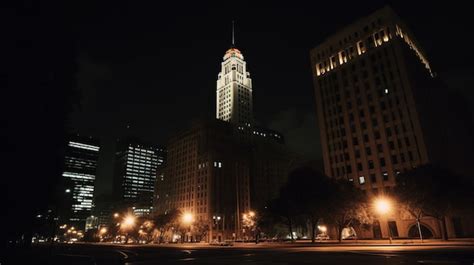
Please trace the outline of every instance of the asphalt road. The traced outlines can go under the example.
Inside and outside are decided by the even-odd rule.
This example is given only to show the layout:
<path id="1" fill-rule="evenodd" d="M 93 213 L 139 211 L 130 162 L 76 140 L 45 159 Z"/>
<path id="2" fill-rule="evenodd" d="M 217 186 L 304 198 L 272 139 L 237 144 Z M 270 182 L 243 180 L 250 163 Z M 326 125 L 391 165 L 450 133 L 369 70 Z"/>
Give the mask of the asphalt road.
<path id="1" fill-rule="evenodd" d="M 129 265 L 162 264 L 271 264 L 279 265 L 294 264 L 349 264 L 353 265 L 362 264 L 456 264 L 465 264 L 474 265 L 474 246 L 315 246 L 309 246 L 267 245 L 261 246 L 249 245 L 226 247 L 217 247 L 205 245 L 171 245 L 161 246 L 151 245 L 139 246 L 75 244 L 71 245 L 62 245 L 51 248 L 47 246 L 37 246 L 32 249 L 30 264 L 66 264 L 70 265 L 81 264 L 114 265 L 125 264 Z M 1 264 L 16 264 L 11 261 Z"/>

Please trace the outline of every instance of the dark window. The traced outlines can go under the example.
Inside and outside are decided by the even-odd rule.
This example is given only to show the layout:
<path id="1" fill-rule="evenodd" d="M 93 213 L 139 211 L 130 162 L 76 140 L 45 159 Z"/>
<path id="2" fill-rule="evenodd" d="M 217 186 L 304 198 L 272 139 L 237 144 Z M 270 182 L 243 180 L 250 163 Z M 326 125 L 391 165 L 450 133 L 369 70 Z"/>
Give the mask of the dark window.
<path id="1" fill-rule="evenodd" d="M 352 173 L 352 169 L 350 165 L 347 165 L 346 167 L 346 171 L 348 174 Z"/>
<path id="2" fill-rule="evenodd" d="M 370 177 L 370 179 L 372 183 L 376 183 L 376 175 L 375 174 L 371 174 Z"/>
<path id="3" fill-rule="evenodd" d="M 392 131 L 390 127 L 386 128 L 386 133 L 387 137 L 393 136 L 392 135 Z"/>
<path id="4" fill-rule="evenodd" d="M 385 167 L 386 165 L 385 158 L 380 158 L 380 163 L 381 167 Z"/>
<path id="5" fill-rule="evenodd" d="M 368 156 L 371 155 L 371 148 L 370 147 L 366 147 L 366 153 Z"/>
<path id="6" fill-rule="evenodd" d="M 384 181 L 388 181 L 388 173 L 387 172 L 383 172 L 382 176 L 383 174 L 383 179 Z"/>
<path id="7" fill-rule="evenodd" d="M 372 121 L 372 125 L 373 127 L 377 127 L 378 126 L 378 122 L 376 118 L 373 118 Z"/>
<path id="8" fill-rule="evenodd" d="M 379 131 L 375 131 L 374 134 L 376 139 L 380 139 L 381 136 Z"/>
<path id="9" fill-rule="evenodd" d="M 361 150 L 357 149 L 355 151 L 356 158 L 360 158 L 360 151 Z"/>
<path id="10" fill-rule="evenodd" d="M 358 145 L 358 138 L 357 137 L 353 137 L 353 145 Z"/>
<path id="11" fill-rule="evenodd" d="M 396 223 L 396 221 L 388 221 L 388 225 L 390 230 L 390 233 L 392 237 L 399 237 L 398 231 Z"/>
<path id="12" fill-rule="evenodd" d="M 377 147 L 378 152 L 381 153 L 383 152 L 383 148 L 382 144 L 378 144 Z"/>
<path id="13" fill-rule="evenodd" d="M 393 141 L 389 141 L 389 147 L 391 150 L 395 150 L 395 146 Z"/>
<path id="14" fill-rule="evenodd" d="M 372 160 L 370 160 L 369 159 L 368 164 L 369 169 L 374 169 L 374 164 Z"/>
<path id="15" fill-rule="evenodd" d="M 411 151 L 408 151 L 408 156 L 410 161 L 413 161 L 414 160 L 413 155 Z"/>
<path id="16" fill-rule="evenodd" d="M 410 146 L 410 142 L 408 137 L 405 137 L 405 142 L 406 146 Z"/>
<path id="17" fill-rule="evenodd" d="M 362 137 L 364 138 L 364 142 L 367 143 L 369 140 L 368 134 L 367 136 L 366 134 Z"/>
<path id="18" fill-rule="evenodd" d="M 398 160 L 396 155 L 393 155 L 391 156 L 392 164 L 398 164 Z"/>
<path id="19" fill-rule="evenodd" d="M 363 164 L 359 163 L 357 164 L 358 170 L 358 171 L 362 171 L 363 170 L 362 165 Z"/>

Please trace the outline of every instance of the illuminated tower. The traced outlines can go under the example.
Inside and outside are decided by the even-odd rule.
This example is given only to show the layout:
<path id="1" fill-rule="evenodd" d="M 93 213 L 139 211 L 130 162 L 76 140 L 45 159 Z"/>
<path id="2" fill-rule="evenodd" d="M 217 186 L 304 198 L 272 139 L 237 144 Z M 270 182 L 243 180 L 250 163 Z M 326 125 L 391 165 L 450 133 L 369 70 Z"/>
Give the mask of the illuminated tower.
<path id="1" fill-rule="evenodd" d="M 232 30 L 232 47 L 226 51 L 221 64 L 221 71 L 218 75 L 216 97 L 216 118 L 236 124 L 244 124 L 249 125 L 253 122 L 252 113 L 253 108 L 252 101 L 252 84 L 249 71 L 247 73 L 246 63 L 242 54 L 235 46 L 234 35 L 234 30 Z"/>
<path id="2" fill-rule="evenodd" d="M 62 180 L 63 196 L 60 205 L 60 216 L 62 222 L 82 227 L 85 223 L 86 219 L 90 214 L 93 206 L 92 202 L 93 198 L 95 183 L 97 165 L 100 147 L 98 140 L 88 137 L 84 137 L 75 135 L 70 137 L 65 150 L 64 163 L 64 170 L 62 174 Z"/>

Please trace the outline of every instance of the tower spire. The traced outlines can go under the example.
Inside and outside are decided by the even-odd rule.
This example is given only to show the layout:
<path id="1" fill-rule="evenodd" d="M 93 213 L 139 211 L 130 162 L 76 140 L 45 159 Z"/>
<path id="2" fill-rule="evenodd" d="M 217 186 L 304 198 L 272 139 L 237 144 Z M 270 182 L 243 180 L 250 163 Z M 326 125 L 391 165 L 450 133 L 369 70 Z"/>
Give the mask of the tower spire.
<path id="1" fill-rule="evenodd" d="M 234 20 L 232 20 L 232 47 L 236 46 L 235 45 L 235 41 L 234 30 Z"/>

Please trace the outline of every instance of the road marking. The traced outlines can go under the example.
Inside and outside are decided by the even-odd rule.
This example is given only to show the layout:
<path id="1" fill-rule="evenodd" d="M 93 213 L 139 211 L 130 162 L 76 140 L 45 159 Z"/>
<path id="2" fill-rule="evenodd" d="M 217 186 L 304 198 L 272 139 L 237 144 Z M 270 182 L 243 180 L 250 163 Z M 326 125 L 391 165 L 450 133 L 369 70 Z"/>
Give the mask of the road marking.
<path id="1" fill-rule="evenodd" d="M 395 257 L 400 256 L 396 254 L 382 253 L 365 252 L 359 251 L 346 251 L 354 254 L 369 255 L 375 256 L 390 257 Z"/>
<path id="2" fill-rule="evenodd" d="M 425 264 L 458 264 L 458 262 L 452 261 L 433 260 L 421 260 L 417 261 L 418 263 Z"/>
<path id="3" fill-rule="evenodd" d="M 191 254 L 191 251 L 189 250 L 183 250 L 181 251 L 187 254 Z"/>
<path id="4" fill-rule="evenodd" d="M 192 261 L 196 259 L 197 258 L 186 258 L 182 259 L 178 259 L 181 261 Z"/>
<path id="5" fill-rule="evenodd" d="M 124 256 L 124 259 L 128 259 L 129 256 L 123 251 L 119 250 L 116 250 L 116 251 Z"/>

